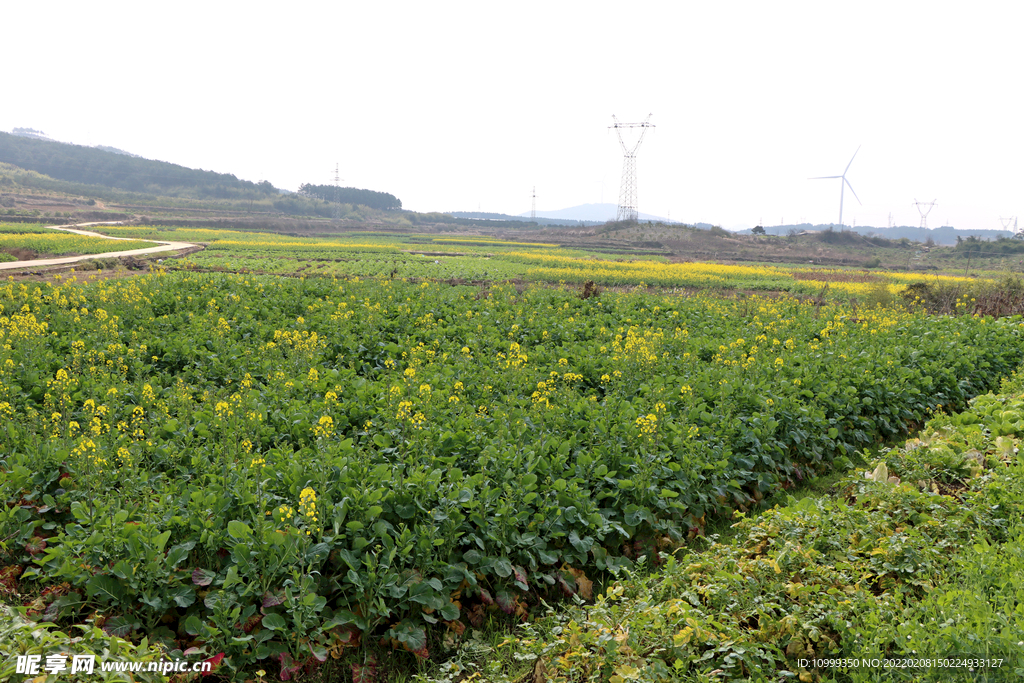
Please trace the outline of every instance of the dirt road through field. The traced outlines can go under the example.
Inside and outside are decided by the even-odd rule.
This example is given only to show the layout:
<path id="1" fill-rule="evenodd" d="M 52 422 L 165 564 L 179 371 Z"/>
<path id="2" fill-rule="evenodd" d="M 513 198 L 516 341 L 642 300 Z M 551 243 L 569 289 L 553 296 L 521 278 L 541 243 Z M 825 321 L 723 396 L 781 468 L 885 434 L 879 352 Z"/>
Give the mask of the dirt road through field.
<path id="1" fill-rule="evenodd" d="M 24 260 L 0 263 L 0 270 L 23 270 L 55 265 L 64 265 L 91 259 L 108 258 L 114 258 L 124 256 L 138 256 L 166 252 L 174 252 L 199 246 L 191 243 L 179 242 L 171 242 L 156 240 L 112 237 L 79 228 L 98 225 L 122 225 L 122 222 L 92 222 L 79 224 L 56 226 L 44 226 L 50 229 L 87 236 L 97 237 L 109 240 L 127 242 L 136 241 L 155 242 L 160 246 L 76 256 L 47 259 Z"/>

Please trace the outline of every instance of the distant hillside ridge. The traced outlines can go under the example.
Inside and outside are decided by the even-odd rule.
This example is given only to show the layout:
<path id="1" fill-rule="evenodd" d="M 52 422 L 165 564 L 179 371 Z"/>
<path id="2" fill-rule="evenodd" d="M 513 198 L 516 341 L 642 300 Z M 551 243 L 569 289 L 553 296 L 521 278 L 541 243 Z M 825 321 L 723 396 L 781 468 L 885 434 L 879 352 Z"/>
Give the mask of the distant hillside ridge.
<path id="1" fill-rule="evenodd" d="M 616 220 L 618 209 L 617 204 L 605 203 L 589 203 L 558 210 L 538 211 L 538 217 L 576 221 L 586 221 L 600 223 Z M 650 221 L 657 222 L 670 222 L 666 218 L 640 212 L 637 219 L 642 222 Z M 527 216 L 524 212 L 520 217 Z"/>
<path id="2" fill-rule="evenodd" d="M 977 239 L 997 239 L 1014 237 L 1011 231 L 995 229 L 959 229 L 949 226 L 934 228 L 925 228 L 909 226 L 898 226 L 881 228 L 869 226 L 843 226 L 842 231 L 851 232 L 865 236 L 874 236 L 894 240 L 904 238 L 923 243 L 930 239 L 937 244 L 949 246 L 957 244 L 957 238 L 966 239 L 973 237 Z M 819 224 L 815 225 L 803 224 L 764 226 L 766 233 L 773 235 L 786 235 L 792 232 L 818 232 L 830 230 L 840 232 L 839 226 Z M 742 233 L 747 234 L 751 230 L 746 230 Z"/>
<path id="3" fill-rule="evenodd" d="M 328 202 L 352 204 L 356 204 L 379 210 L 399 210 L 403 207 L 401 200 L 389 193 L 350 187 L 340 187 L 332 185 L 316 185 L 304 183 L 299 188 L 300 193 L 309 197 Z"/>
<path id="4" fill-rule="evenodd" d="M 171 196 L 190 195 L 199 198 L 213 198 L 224 199 L 260 195 L 275 196 L 279 193 L 268 180 L 258 183 L 240 180 L 234 175 L 193 169 L 167 162 L 150 160 L 135 156 L 101 149 L 0 132 L 0 162 L 4 162 L 60 180 L 77 183 Z"/>
<path id="5" fill-rule="evenodd" d="M 525 223 L 534 223 L 538 225 L 557 226 L 587 226 L 601 224 L 605 221 L 561 219 L 544 217 L 529 218 L 527 214 L 516 216 L 501 213 L 479 212 L 467 212 L 457 211 L 446 213 L 457 218 L 498 221 L 507 221 Z"/>

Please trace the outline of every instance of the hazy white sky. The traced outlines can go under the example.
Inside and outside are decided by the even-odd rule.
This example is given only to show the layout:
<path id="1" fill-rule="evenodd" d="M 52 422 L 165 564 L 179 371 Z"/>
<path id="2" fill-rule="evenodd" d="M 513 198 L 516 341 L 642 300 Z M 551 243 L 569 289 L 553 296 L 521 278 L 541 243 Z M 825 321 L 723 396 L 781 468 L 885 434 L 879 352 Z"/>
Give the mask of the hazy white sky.
<path id="1" fill-rule="evenodd" d="M 303 182 L 330 182 L 338 162 L 343 184 L 394 193 L 412 210 L 529 212 L 531 190 L 536 185 L 538 211 L 617 200 L 623 159 L 611 119 L 654 122 L 637 155 L 639 211 L 688 222 L 705 221 L 732 228 L 763 223 L 838 222 L 839 181 L 807 180 L 809 176 L 839 175 L 861 144 L 848 176 L 863 205 L 846 193 L 844 223 L 862 225 L 919 224 L 913 200 L 938 201 L 928 220 L 931 227 L 998 228 L 1000 216 L 1024 215 L 1024 135 L 1021 122 L 1024 6 L 1022 2 L 617 2 L 318 2 L 264 3 L 219 1 L 160 3 L 59 1 L 6 3 L 0 130 L 31 126 L 62 142 L 111 145 L 144 156 L 295 189 Z"/>

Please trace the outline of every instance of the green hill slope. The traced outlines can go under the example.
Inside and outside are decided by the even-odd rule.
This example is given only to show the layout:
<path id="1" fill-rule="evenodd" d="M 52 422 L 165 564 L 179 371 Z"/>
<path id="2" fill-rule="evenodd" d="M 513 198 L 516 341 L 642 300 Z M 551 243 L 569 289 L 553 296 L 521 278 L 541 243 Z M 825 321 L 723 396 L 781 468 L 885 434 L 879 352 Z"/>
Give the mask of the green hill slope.
<path id="1" fill-rule="evenodd" d="M 256 195 L 276 196 L 279 192 L 268 182 L 255 183 L 239 179 L 233 175 L 192 169 L 180 165 L 112 152 L 100 149 L 4 133 L 0 133 L 0 162 L 4 162 L 60 180 L 89 185 L 95 185 L 137 192 L 174 196 L 187 195 L 202 198 L 250 198 Z"/>

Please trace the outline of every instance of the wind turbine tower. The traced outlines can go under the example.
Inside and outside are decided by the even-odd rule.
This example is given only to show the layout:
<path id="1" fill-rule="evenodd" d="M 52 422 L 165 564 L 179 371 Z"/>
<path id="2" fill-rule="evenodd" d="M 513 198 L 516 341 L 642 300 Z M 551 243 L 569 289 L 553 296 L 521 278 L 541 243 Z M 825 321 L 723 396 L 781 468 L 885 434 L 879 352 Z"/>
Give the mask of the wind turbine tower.
<path id="1" fill-rule="evenodd" d="M 920 228 L 927 228 L 927 215 L 937 202 L 936 199 L 929 203 L 930 202 L 920 202 L 915 199 L 914 204 L 917 208 L 921 216 Z M 926 207 L 928 208 L 921 208 Z"/>
<path id="2" fill-rule="evenodd" d="M 844 170 L 843 174 L 836 176 L 816 177 L 808 179 L 840 179 L 841 190 L 839 214 L 839 224 L 841 229 L 843 225 L 842 215 L 843 211 L 844 191 L 846 186 L 850 187 L 851 191 L 860 205 L 861 203 L 852 186 L 847 179 L 846 175 L 856 155 L 859 151 L 860 145 Z"/>
<path id="3" fill-rule="evenodd" d="M 646 129 L 655 127 L 649 121 L 651 113 L 644 122 L 636 123 L 622 123 L 613 115 L 614 124 L 609 128 L 615 128 L 624 154 L 623 173 L 616 221 L 637 221 L 638 217 L 637 202 L 636 153 L 642 142 Z M 621 131 L 624 128 L 640 128 L 640 136 L 632 148 L 628 147 L 623 139 Z"/>

